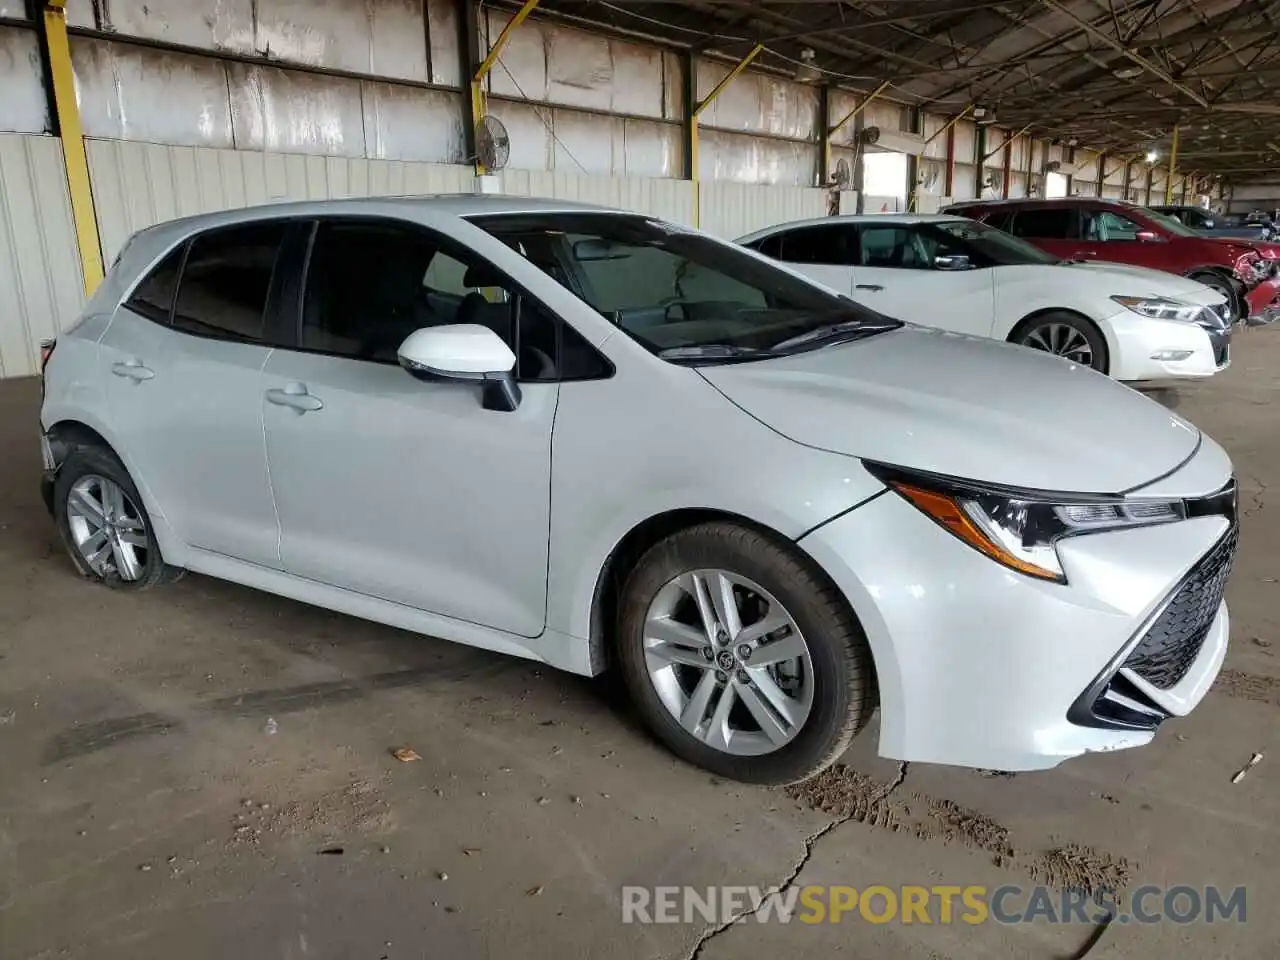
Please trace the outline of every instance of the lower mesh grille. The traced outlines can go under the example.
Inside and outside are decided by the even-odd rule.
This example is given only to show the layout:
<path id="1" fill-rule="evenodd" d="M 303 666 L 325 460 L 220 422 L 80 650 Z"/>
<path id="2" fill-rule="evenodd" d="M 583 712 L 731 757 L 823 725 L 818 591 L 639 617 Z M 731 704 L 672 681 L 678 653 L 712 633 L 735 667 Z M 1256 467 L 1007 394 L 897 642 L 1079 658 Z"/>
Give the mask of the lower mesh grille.
<path id="1" fill-rule="evenodd" d="M 1221 604 L 1238 543 L 1238 528 L 1234 528 L 1200 561 L 1123 664 L 1156 688 L 1169 689 L 1183 679 L 1198 654 Z"/>

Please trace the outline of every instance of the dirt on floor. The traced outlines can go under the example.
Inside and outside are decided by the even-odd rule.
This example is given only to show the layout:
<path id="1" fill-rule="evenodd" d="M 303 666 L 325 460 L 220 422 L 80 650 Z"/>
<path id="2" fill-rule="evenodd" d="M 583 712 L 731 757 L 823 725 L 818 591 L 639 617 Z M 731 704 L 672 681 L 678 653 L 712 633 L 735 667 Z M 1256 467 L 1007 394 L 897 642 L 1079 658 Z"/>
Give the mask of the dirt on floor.
<path id="1" fill-rule="evenodd" d="M 378 626 L 199 576 L 137 596 L 80 581 L 60 549 L 38 494 L 37 383 L 5 381 L 0 389 L 0 782 L 0 958 L 291 958 L 648 957 L 675 960 L 794 955 L 921 958 L 1272 958 L 1280 954 L 1280 921 L 1273 920 L 1269 897 L 1280 889 L 1280 514 L 1268 487 L 1280 484 L 1280 332 L 1262 328 L 1240 334 L 1231 369 L 1209 383 L 1162 392 L 1161 399 L 1207 430 L 1233 454 L 1241 486 L 1243 545 L 1229 588 L 1233 642 L 1222 677 L 1192 717 L 1165 725 L 1150 748 L 1080 758 L 1050 772 L 1012 775 L 880 760 L 872 726 L 833 770 L 802 786 L 779 791 L 724 782 L 672 759 L 620 708 L 612 685 Z M 696 912 L 671 923 L 624 923 L 624 885 L 792 889 L 936 886 L 1012 888 L 1007 903 L 1034 915 L 1027 923 L 918 922 L 873 922 L 855 909 L 836 922 L 778 922 L 748 908 L 710 920 Z M 1034 886 L 1110 891 L 1126 904 L 1146 885 L 1246 890 L 1246 921 L 1054 923 L 1026 907 Z"/>

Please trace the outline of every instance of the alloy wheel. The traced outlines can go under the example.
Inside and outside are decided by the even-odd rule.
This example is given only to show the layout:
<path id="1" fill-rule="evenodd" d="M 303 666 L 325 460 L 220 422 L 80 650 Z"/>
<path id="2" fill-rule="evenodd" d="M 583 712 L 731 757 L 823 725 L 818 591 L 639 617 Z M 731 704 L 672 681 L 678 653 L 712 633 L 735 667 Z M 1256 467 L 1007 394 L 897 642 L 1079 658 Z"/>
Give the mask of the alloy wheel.
<path id="1" fill-rule="evenodd" d="M 808 646 L 793 617 L 773 595 L 748 578 L 717 568 L 682 573 L 661 588 L 650 605 L 644 621 L 644 659 L 649 679 L 664 706 L 687 733 L 713 748 L 732 755 L 752 756 L 770 753 L 792 741 L 802 729 L 813 705 L 814 675 Z"/>
<path id="2" fill-rule="evenodd" d="M 118 483 L 101 475 L 89 474 L 78 479 L 71 488 L 67 500 L 67 522 L 75 548 L 86 565 L 101 578 L 113 573 L 123 580 L 136 581 L 142 576 L 147 564 L 148 541 L 145 523 L 138 507 Z"/>
<path id="3" fill-rule="evenodd" d="M 1093 362 L 1093 350 L 1084 334 L 1077 328 L 1070 324 L 1051 322 L 1032 328 L 1023 336 L 1022 344 L 1029 347 L 1051 353 L 1081 365 L 1091 367 Z"/>

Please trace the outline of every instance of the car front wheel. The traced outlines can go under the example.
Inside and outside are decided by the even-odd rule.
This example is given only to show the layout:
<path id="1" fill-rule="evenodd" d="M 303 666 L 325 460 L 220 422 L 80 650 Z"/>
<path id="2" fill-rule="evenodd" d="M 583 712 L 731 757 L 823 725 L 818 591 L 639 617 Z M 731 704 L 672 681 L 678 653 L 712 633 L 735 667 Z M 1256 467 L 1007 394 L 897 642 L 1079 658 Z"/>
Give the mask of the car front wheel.
<path id="1" fill-rule="evenodd" d="M 658 543 L 642 557 L 624 585 L 619 620 L 619 661 L 626 686 L 649 728 L 680 757 L 729 778 L 760 783 L 786 783 L 805 779 L 835 761 L 875 708 L 874 671 L 865 636 L 840 593 L 793 548 L 752 529 L 729 523 L 710 523 L 683 530 Z"/>
<path id="2" fill-rule="evenodd" d="M 1080 316 L 1066 312 L 1052 312 L 1022 322 L 1010 337 L 1011 341 L 1031 348 L 1051 353 L 1064 359 L 1106 374 L 1109 368 L 1109 360 L 1105 339 L 1094 324 Z"/>

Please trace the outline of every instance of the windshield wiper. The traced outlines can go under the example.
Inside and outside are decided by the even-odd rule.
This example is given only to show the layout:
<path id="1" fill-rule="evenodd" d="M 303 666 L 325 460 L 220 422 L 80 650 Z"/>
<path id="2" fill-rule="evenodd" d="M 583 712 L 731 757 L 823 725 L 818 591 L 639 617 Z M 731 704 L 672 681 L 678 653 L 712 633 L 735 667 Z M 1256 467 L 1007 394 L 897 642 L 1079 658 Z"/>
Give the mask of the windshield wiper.
<path id="1" fill-rule="evenodd" d="M 857 319 L 825 325 L 788 338 L 773 345 L 772 352 L 782 353 L 794 350 L 811 348 L 832 342 L 857 339 L 867 336 L 896 329 L 903 325 L 901 321 L 887 319 L 876 321 Z"/>
<path id="2" fill-rule="evenodd" d="M 760 359 L 772 355 L 770 351 L 728 343 L 708 343 L 667 348 L 657 352 L 658 357 L 674 362 L 729 361 Z"/>

